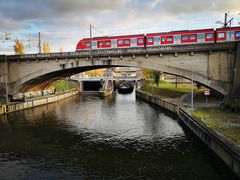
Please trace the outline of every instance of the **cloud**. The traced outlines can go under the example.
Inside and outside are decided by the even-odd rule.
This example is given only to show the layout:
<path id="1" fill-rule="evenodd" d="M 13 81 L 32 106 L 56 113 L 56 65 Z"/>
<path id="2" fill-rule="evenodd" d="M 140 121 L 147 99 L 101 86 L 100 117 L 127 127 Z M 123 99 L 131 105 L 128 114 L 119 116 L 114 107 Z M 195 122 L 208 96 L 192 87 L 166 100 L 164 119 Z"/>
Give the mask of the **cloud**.
<path id="1" fill-rule="evenodd" d="M 210 0 L 212 1 L 206 0 L 196 1 L 182 0 L 178 0 L 177 2 L 174 0 L 163 0 L 156 4 L 155 8 L 158 7 L 160 8 L 160 6 L 162 10 L 171 14 L 184 15 L 189 15 L 201 13 L 206 12 L 226 12 L 231 10 L 233 12 L 239 11 L 240 7 L 240 5 L 239 0 Z"/>
<path id="2" fill-rule="evenodd" d="M 116 1 L 108 0 L 90 0 L 92 1 L 86 0 L 57 0 L 43 0 L 39 1 L 25 0 L 20 1 L 18 0 L 14 0 L 8 1 L 0 0 L 1 8 L 1 14 L 4 16 L 9 17 L 15 20 L 21 20 L 19 21 L 44 18 L 48 19 L 49 18 L 54 18 L 56 19 L 60 17 L 66 16 L 70 16 L 75 15 L 75 16 L 97 12 L 106 11 L 106 10 L 110 11 L 117 10 L 122 7 L 126 0 L 120 0 Z"/>
<path id="3" fill-rule="evenodd" d="M 21 27 L 21 24 L 13 20 L 14 19 L 4 17 L 0 15 L 0 27 L 2 27 L 3 29 L 3 26 L 5 30 L 14 30 Z"/>

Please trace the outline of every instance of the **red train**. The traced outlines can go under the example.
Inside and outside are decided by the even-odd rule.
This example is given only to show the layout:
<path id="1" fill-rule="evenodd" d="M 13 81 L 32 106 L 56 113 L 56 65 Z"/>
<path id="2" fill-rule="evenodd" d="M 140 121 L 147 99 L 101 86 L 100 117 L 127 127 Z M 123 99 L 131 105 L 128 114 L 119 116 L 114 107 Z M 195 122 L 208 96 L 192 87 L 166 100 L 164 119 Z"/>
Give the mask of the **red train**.
<path id="1" fill-rule="evenodd" d="M 104 37 L 96 37 L 92 38 L 92 49 L 103 49 L 124 48 L 145 47 L 160 46 L 173 45 L 177 45 L 205 43 L 215 43 L 233 41 L 240 41 L 240 27 L 229 27 L 225 28 L 220 28 L 215 30 L 213 29 L 189 30 L 181 31 L 177 31 L 158 33 L 152 33 L 144 35 L 145 34 L 131 35 L 116 36 Z M 76 47 L 76 51 L 83 50 L 90 50 L 90 38 L 84 38 L 78 42 Z"/>

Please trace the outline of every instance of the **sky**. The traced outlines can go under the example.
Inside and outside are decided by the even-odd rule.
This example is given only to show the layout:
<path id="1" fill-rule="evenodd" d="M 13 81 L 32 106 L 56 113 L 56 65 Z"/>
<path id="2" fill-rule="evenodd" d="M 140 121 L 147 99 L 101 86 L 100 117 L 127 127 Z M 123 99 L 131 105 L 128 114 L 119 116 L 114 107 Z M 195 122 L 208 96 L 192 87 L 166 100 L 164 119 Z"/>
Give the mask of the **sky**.
<path id="1" fill-rule="evenodd" d="M 217 28 L 223 26 L 216 21 L 224 22 L 224 13 L 228 13 L 228 21 L 233 17 L 232 26 L 240 26 L 240 0 L 146 0 L 43 0 L 39 1 L 35 0 L 0 0 L 0 54 L 14 54 L 13 46 L 15 43 L 16 38 L 23 42 L 25 49 L 25 53 L 38 53 L 38 31 L 41 35 L 41 42 L 48 42 L 52 52 L 58 52 L 61 47 L 65 51 L 75 51 L 76 45 L 79 40 L 90 36 L 89 29 L 91 23 L 93 27 L 92 32 L 93 36 L 104 36 L 146 33 L 160 32 L 180 30 L 185 30 L 211 28 Z M 11 39 L 6 41 L 6 36 Z"/>

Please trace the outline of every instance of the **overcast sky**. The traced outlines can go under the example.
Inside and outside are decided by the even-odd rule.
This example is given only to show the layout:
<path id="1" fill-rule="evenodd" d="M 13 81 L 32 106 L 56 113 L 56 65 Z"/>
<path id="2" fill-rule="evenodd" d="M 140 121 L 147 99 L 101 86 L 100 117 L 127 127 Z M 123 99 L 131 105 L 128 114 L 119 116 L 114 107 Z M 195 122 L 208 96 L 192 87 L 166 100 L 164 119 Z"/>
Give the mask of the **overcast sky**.
<path id="1" fill-rule="evenodd" d="M 20 39 L 26 47 L 26 53 L 37 53 L 37 33 L 41 31 L 41 40 L 49 43 L 52 52 L 59 51 L 60 46 L 65 51 L 74 51 L 77 43 L 82 38 L 89 37 L 89 25 L 93 24 L 93 36 L 99 36 L 156 32 L 171 31 L 175 30 L 192 29 L 212 28 L 221 27 L 221 24 L 216 24 L 216 21 L 223 21 L 225 12 L 229 12 L 229 19 L 234 18 L 233 23 L 234 27 L 238 25 L 240 9 L 240 0 L 147 0 L 38 0 L 0 0 L 0 54 L 8 53 L 13 53 L 13 45 L 16 38 Z M 5 32 L 10 33 L 11 40 L 5 40 Z M 30 44 L 27 40 L 29 36 Z"/>

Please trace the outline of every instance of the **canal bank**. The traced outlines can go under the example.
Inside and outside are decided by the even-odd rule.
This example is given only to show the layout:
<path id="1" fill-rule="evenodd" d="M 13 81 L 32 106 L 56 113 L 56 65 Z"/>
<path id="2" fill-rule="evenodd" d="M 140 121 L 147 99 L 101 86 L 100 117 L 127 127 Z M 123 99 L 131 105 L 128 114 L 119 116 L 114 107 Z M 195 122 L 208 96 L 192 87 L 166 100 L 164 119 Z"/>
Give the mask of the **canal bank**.
<path id="1" fill-rule="evenodd" d="M 174 115 L 152 104 L 136 99 L 135 91 L 131 94 L 120 94 L 116 92 L 112 96 L 104 97 L 89 95 L 76 95 L 58 102 L 27 109 L 11 113 L 0 117 L 0 163 L 1 179 L 70 179 L 74 180 L 85 179 L 121 179 L 184 180 L 221 180 L 232 179 L 232 175 L 224 165 L 219 161 L 215 161 L 214 157 L 209 155 L 209 150 L 189 132 L 184 128 Z"/>
<path id="2" fill-rule="evenodd" d="M 160 99 L 160 98 L 148 93 L 138 90 L 136 92 L 136 96 L 161 107 L 177 115 L 182 122 L 196 135 L 227 165 L 239 178 L 240 176 L 240 153 L 233 147 L 227 142 L 223 139 L 219 137 L 216 133 L 206 126 L 201 123 L 200 122 L 197 118 L 192 117 L 188 111 L 182 107 L 181 107 L 177 104 L 172 103 L 168 101 Z"/>
<path id="3" fill-rule="evenodd" d="M 5 114 L 21 110 L 30 108 L 47 104 L 59 101 L 64 99 L 75 95 L 79 93 L 79 91 L 77 90 L 73 90 L 71 91 L 70 91 L 59 94 L 48 96 L 44 96 L 37 98 L 31 99 L 27 99 L 23 102 L 15 102 L 8 105 L 4 105 L 0 106 L 0 115 L 3 114 Z"/>

